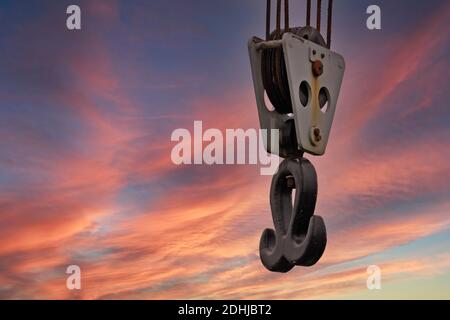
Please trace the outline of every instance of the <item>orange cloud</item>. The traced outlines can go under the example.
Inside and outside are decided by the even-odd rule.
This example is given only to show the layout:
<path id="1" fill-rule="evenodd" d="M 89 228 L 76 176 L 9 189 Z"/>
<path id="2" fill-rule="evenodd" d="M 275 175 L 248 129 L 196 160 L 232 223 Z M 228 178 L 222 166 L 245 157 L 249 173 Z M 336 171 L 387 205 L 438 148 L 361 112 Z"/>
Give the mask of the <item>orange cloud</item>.
<path id="1" fill-rule="evenodd" d="M 139 109 L 120 88 L 120 77 L 113 69 L 113 63 L 102 43 L 97 43 L 92 57 L 88 52 L 73 60 L 70 69 L 83 86 L 77 90 L 57 94 L 55 102 L 74 111 L 78 120 L 88 126 L 88 132 L 77 132 L 75 140 L 85 148 L 67 150 L 61 154 L 55 152 L 50 143 L 44 143 L 24 133 L 16 135 L 27 142 L 26 147 L 48 150 L 48 158 L 38 159 L 37 165 L 29 169 L 30 175 L 43 169 L 48 175 L 46 181 L 0 194 L 0 201 L 8 203 L 1 207 L 0 225 L 5 226 L 0 235 L 0 257 L 15 257 L 4 264 L 9 273 L 0 274 L 0 280 L 11 290 L 10 297 L 71 298 L 143 298 L 286 299 L 332 297 L 364 288 L 366 275 L 363 267 L 341 267 L 345 270 L 333 271 L 329 266 L 356 260 L 449 228 L 449 203 L 443 200 L 425 210 L 407 210 L 389 205 L 396 201 L 412 201 L 421 195 L 424 199 L 439 188 L 445 188 L 450 169 L 446 150 L 434 152 L 440 144 L 419 139 L 393 153 L 390 145 L 374 146 L 372 156 L 353 150 L 352 136 L 384 109 L 380 106 L 405 79 L 416 76 L 417 67 L 445 38 L 446 34 L 436 32 L 448 19 L 450 6 L 446 6 L 433 20 L 426 23 L 426 32 L 421 32 L 413 48 L 408 41 L 399 43 L 391 67 L 374 80 L 387 79 L 349 121 L 352 125 L 346 134 L 341 135 L 329 158 L 317 164 L 320 182 L 318 214 L 323 215 L 333 231 L 323 260 L 312 269 L 298 269 L 287 275 L 270 274 L 262 267 L 257 255 L 260 231 L 272 225 L 269 206 L 269 178 L 259 176 L 256 168 L 247 166 L 219 167 L 196 166 L 176 167 L 170 161 L 170 135 L 146 128 Z M 185 114 L 169 117 L 174 126 L 190 127 L 194 120 L 203 120 L 205 125 L 222 129 L 258 126 L 252 91 L 241 93 L 232 92 L 223 99 L 193 99 Z M 383 272 L 393 281 L 404 272 L 428 276 L 432 268 L 424 258 L 383 263 Z M 120 202 L 121 190 L 142 182 L 153 184 L 143 197 L 148 196 L 138 209 Z M 83 292 L 75 294 L 66 291 L 64 265 L 81 264 L 83 275 Z M 95 9 L 102 15 L 116 18 L 118 11 L 102 3 Z M 448 256 L 434 258 L 432 265 L 441 270 L 448 268 Z M 30 283 L 13 279 L 12 274 L 31 278 Z M 152 125 L 168 117 L 164 114 L 152 117 Z M 376 218 L 369 215 L 367 209 L 377 212 Z M 365 205 L 357 205 L 355 200 L 362 198 Z M 47 277 L 40 280 L 32 270 Z M 107 101 L 109 109 L 96 100 Z M 150 144 L 141 147 L 147 138 Z M 39 255 L 43 250 L 52 254 Z M 357 209 L 365 210 L 363 217 Z M 430 34 L 441 34 L 430 39 Z"/>

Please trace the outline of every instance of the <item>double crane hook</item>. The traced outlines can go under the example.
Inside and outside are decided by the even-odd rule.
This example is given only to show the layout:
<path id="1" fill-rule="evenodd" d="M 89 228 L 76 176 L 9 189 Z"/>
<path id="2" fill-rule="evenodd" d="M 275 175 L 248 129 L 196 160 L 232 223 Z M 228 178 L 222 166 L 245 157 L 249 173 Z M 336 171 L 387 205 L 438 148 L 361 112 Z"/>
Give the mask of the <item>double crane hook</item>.
<path id="1" fill-rule="evenodd" d="M 320 259 L 325 249 L 327 240 L 325 224 L 322 217 L 314 215 L 317 196 L 317 176 L 313 165 L 305 158 L 286 159 L 281 163 L 277 173 L 273 177 L 270 193 L 270 202 L 275 230 L 269 229 L 264 230 L 260 242 L 260 257 L 263 264 L 268 270 L 276 272 L 288 272 L 295 266 L 312 266 Z M 295 188 L 295 196 L 293 201 L 293 192 Z"/>

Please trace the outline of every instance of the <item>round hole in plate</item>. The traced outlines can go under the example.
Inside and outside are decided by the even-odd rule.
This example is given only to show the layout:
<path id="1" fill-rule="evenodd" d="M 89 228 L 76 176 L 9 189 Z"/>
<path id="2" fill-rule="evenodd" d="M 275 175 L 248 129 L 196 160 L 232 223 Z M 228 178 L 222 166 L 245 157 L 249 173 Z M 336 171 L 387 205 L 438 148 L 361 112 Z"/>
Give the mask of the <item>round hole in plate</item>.
<path id="1" fill-rule="evenodd" d="M 328 111 L 329 107 L 330 95 L 328 90 L 326 87 L 322 87 L 319 92 L 319 105 L 322 112 L 325 113 Z"/>
<path id="2" fill-rule="evenodd" d="M 301 104 L 305 107 L 308 105 L 310 98 L 311 94 L 311 90 L 310 86 L 307 81 L 302 81 L 299 87 L 299 95 Z"/>

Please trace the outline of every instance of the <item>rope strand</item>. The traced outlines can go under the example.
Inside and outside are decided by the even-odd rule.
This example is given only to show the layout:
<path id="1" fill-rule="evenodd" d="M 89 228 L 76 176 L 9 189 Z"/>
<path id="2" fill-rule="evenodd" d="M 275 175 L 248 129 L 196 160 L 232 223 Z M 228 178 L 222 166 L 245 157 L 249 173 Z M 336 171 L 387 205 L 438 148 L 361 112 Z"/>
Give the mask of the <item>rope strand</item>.
<path id="1" fill-rule="evenodd" d="M 277 0 L 276 17 L 276 30 L 279 35 L 280 32 L 281 24 L 280 19 L 281 21 L 281 0 Z"/>
<path id="2" fill-rule="evenodd" d="M 307 0 L 307 10 L 306 25 L 309 26 L 311 25 L 311 0 Z"/>
<path id="3" fill-rule="evenodd" d="M 327 39 L 326 41 L 328 49 L 331 47 L 332 23 L 333 15 L 333 0 L 328 0 L 328 7 L 327 30 Z M 270 40 L 271 26 L 271 0 L 267 0 L 266 5 L 266 41 Z M 276 9 L 276 31 L 279 37 L 281 34 L 281 10 L 282 0 L 277 0 Z M 284 28 L 286 32 L 290 31 L 289 3 L 289 0 L 284 0 L 284 13 L 285 23 Z M 322 0 L 317 0 L 317 7 L 316 26 L 317 32 L 321 32 Z M 311 26 L 311 10 L 312 2 L 311 0 L 307 0 L 306 17 L 306 24 L 308 27 Z"/>
<path id="4" fill-rule="evenodd" d="M 266 13 L 266 41 L 269 41 L 270 35 L 271 16 L 271 0 L 267 0 Z"/>
<path id="5" fill-rule="evenodd" d="M 317 11 L 316 26 L 316 28 L 319 33 L 321 29 L 321 12 L 322 2 L 321 0 L 317 0 Z"/>
<path id="6" fill-rule="evenodd" d="M 285 0 L 285 31 L 288 32 L 290 28 L 289 27 L 289 0 Z"/>
<path id="7" fill-rule="evenodd" d="M 329 50 L 331 46 L 331 42 L 332 24 L 332 14 L 333 4 L 333 0 L 328 0 L 328 12 L 327 31 L 327 46 Z"/>

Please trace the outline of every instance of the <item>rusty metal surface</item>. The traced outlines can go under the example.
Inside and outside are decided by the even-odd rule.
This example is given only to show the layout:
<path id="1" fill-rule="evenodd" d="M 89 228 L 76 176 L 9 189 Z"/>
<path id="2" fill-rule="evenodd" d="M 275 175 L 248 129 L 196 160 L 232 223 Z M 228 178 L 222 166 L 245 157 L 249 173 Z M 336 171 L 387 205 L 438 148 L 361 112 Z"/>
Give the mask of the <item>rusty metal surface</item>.
<path id="1" fill-rule="evenodd" d="M 321 155 L 325 153 L 333 120 L 345 68 L 345 62 L 342 56 L 312 42 L 306 40 L 291 33 L 286 33 L 283 37 L 283 47 L 290 88 L 290 95 L 292 99 L 293 110 L 299 147 L 302 151 L 316 155 Z M 299 92 L 300 85 L 304 81 L 308 83 L 311 92 L 306 106 L 303 106 Z M 315 75 L 312 67 L 315 63 L 319 67 L 319 61 L 323 68 L 322 72 L 319 77 Z M 316 139 L 314 134 L 310 135 L 314 127 L 320 129 L 320 139 Z"/>
<path id="2" fill-rule="evenodd" d="M 312 71 L 314 76 L 317 77 L 321 76 L 323 73 L 323 63 L 319 60 L 315 60 L 312 64 Z"/>
<path id="3" fill-rule="evenodd" d="M 272 40 L 267 42 L 255 37 L 249 41 L 249 49 L 260 121 L 262 129 L 277 129 L 281 131 L 280 135 L 286 138 L 281 141 L 286 144 L 291 140 L 297 140 L 294 146 L 280 145 L 280 156 L 285 157 L 306 152 L 316 155 L 324 154 L 330 131 L 345 65 L 343 58 L 327 49 L 325 41 L 315 29 L 310 27 L 292 28 L 290 33 L 285 33 L 282 40 Z M 307 95 L 306 108 L 301 103 L 299 89 L 301 81 L 307 81 L 310 89 Z M 319 60 L 323 67 L 323 72 L 319 77 L 315 77 L 312 70 L 312 64 Z M 320 139 L 311 138 L 311 130 L 314 126 L 321 130 Z M 265 91 L 276 112 L 269 112 L 264 99 Z M 291 133 L 292 125 L 287 123 L 290 120 L 295 122 L 295 135 Z M 326 112 L 322 112 L 322 108 L 327 104 Z M 276 33 L 272 33 L 271 38 L 277 38 Z M 283 54 L 276 56 L 276 50 Z M 266 151 L 271 152 L 270 145 Z M 277 68 L 276 61 L 280 61 Z M 315 40 L 311 41 L 305 39 Z"/>
<path id="4" fill-rule="evenodd" d="M 262 72 L 264 88 L 272 104 L 279 113 L 288 114 L 293 112 L 289 85 L 286 68 L 285 55 L 282 46 L 275 46 L 262 52 Z M 309 40 L 321 46 L 326 46 L 326 43 L 322 36 L 314 28 L 308 27 L 299 27 L 289 29 L 289 32 L 298 36 Z M 286 30 L 279 30 L 277 29 L 269 35 L 270 42 L 281 39 Z"/>

